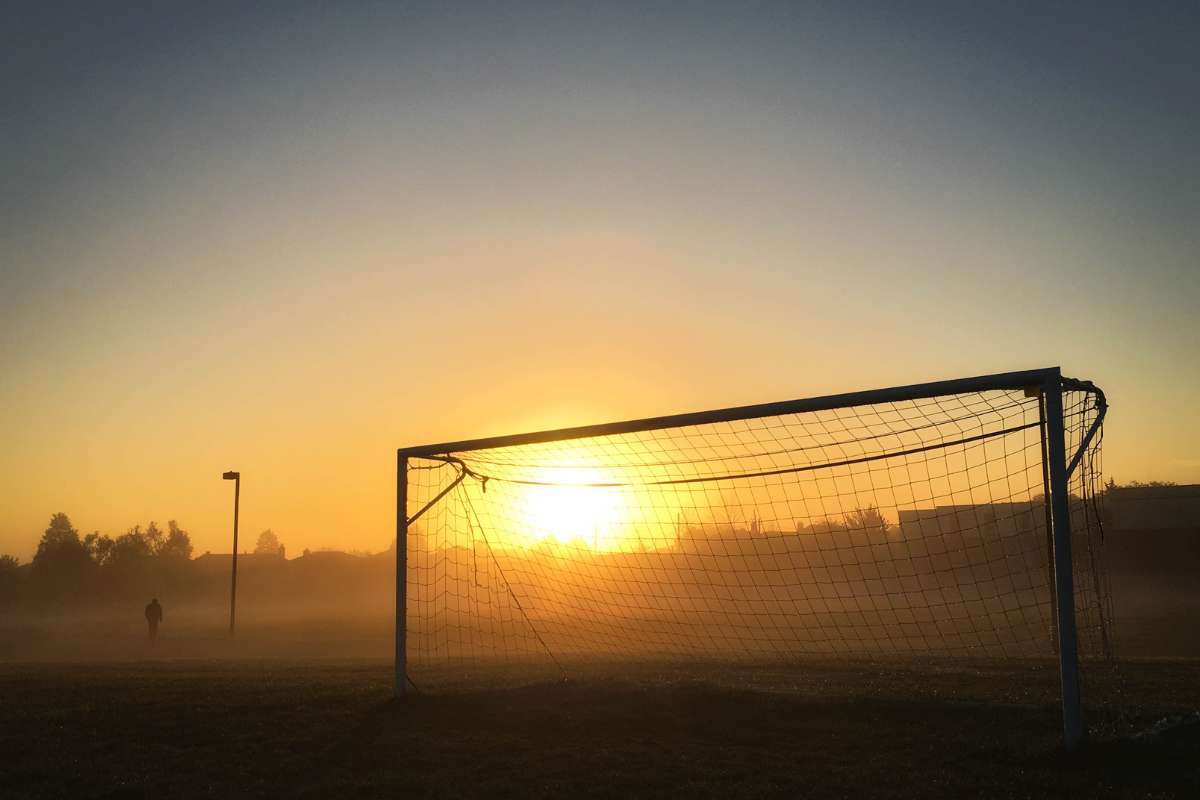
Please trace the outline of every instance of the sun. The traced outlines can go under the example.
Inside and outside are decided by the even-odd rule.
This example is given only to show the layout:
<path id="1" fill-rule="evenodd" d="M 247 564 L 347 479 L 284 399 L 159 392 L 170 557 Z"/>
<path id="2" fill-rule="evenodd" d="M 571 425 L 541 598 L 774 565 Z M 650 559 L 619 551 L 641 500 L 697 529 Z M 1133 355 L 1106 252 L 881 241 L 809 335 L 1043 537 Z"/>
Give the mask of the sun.
<path id="1" fill-rule="evenodd" d="M 600 467 L 584 466 L 549 467 L 539 470 L 536 480 L 547 485 L 521 486 L 517 501 L 518 519 L 523 530 L 518 533 L 519 538 L 532 545 L 547 541 L 586 547 L 594 550 L 607 551 L 623 549 L 626 530 L 630 522 L 626 500 L 619 488 L 589 485 L 613 482 L 611 477 Z"/>

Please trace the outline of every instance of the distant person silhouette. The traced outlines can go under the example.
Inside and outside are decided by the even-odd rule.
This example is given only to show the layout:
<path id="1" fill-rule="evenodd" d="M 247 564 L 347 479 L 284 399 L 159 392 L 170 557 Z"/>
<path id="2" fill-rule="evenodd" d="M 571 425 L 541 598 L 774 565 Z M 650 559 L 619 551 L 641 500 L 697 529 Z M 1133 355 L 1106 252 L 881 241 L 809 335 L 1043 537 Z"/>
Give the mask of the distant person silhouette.
<path id="1" fill-rule="evenodd" d="M 152 643 L 157 639 L 158 627 L 163 617 L 163 610 L 156 596 L 145 608 L 145 615 L 148 625 L 148 631 L 149 639 Z"/>

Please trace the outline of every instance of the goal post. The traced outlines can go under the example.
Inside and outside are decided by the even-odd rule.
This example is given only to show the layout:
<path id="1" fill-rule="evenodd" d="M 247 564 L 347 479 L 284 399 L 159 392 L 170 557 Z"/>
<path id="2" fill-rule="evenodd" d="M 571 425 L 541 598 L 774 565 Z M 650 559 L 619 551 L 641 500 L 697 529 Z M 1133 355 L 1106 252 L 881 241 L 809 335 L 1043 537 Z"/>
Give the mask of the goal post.
<path id="1" fill-rule="evenodd" d="M 1062 699 L 1064 739 L 1067 749 L 1075 749 L 1084 737 L 1079 685 L 1079 670 L 1071 546 L 1071 534 L 1065 449 L 1065 432 L 1061 374 L 1059 370 L 1052 370 L 1047 375 L 1043 386 L 1048 466 L 1050 481 L 1050 500 L 1054 548 L 1055 619 L 1057 632 Z"/>
<path id="2" fill-rule="evenodd" d="M 402 450 L 397 453 L 396 527 L 395 568 L 394 692 L 397 697 L 406 693 L 408 689 L 407 666 L 407 562 L 408 540 L 407 481 L 408 459 Z"/>
<path id="3" fill-rule="evenodd" d="M 1056 367 L 595 425 L 402 448 L 397 453 L 395 692 L 402 695 L 413 685 L 410 670 L 502 666 L 519 672 L 540 663 L 564 673 L 588 659 L 781 660 L 817 658 L 1058 658 L 1066 745 L 1074 748 L 1084 736 L 1079 687 L 1079 658 L 1108 654 L 1105 583 L 1097 553 L 1099 517 L 1094 511 L 1105 395 L 1090 382 L 1064 378 Z"/>

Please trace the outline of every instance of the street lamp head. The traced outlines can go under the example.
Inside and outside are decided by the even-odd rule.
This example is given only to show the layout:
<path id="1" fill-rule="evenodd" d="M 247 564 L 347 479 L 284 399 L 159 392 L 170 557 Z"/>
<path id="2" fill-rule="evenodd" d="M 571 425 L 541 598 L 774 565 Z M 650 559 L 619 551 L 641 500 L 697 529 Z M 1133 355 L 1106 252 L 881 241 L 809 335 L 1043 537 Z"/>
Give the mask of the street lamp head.
<path id="1" fill-rule="evenodd" d="M 228 480 L 235 480 L 240 477 L 240 473 L 235 471 L 228 471 L 222 474 L 223 479 Z"/>

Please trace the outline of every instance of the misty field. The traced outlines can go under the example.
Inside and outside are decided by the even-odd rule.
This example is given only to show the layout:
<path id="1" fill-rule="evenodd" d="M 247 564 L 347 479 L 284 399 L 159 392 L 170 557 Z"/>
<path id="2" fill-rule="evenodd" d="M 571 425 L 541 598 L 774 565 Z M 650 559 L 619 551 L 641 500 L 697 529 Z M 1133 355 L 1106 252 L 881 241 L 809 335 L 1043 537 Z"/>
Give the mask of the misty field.
<path id="1" fill-rule="evenodd" d="M 432 690 L 397 701 L 390 697 L 391 665 L 384 661 L 202 661 L 165 659 L 93 665 L 0 663 L 0 797 L 556 796 L 830 797 L 1043 796 L 1196 797 L 1200 792 L 1200 725 L 1192 718 L 1200 703 L 1200 662 L 1134 662 L 1087 673 L 1085 689 L 1093 740 L 1086 751 L 1070 758 L 1061 752 L 1055 672 L 1050 664 L 827 664 L 674 668 L 671 664 L 611 665 L 572 669 L 577 677 L 512 688 Z"/>

